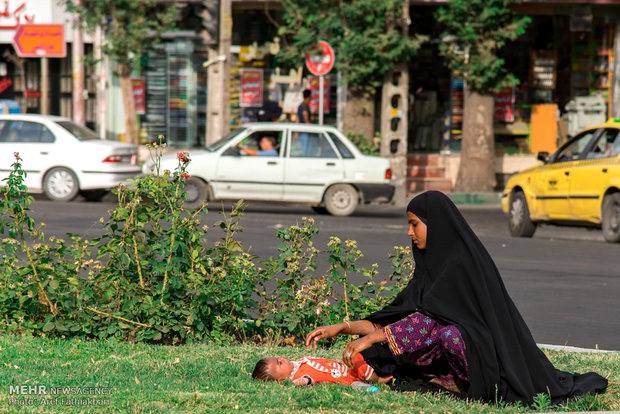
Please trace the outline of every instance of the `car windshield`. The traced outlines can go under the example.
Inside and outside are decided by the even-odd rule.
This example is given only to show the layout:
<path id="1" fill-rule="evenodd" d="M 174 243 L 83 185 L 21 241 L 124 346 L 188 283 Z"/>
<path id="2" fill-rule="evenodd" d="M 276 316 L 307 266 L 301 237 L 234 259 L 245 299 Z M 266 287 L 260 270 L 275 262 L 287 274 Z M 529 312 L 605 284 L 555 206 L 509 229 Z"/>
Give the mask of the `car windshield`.
<path id="1" fill-rule="evenodd" d="M 96 140 L 100 139 L 95 132 L 87 128 L 74 123 L 70 121 L 57 121 L 56 124 L 57 124 L 69 132 L 79 140 L 82 141 L 92 140 Z"/>
<path id="2" fill-rule="evenodd" d="M 212 152 L 216 151 L 221 148 L 234 138 L 239 134 L 246 130 L 246 128 L 238 128 L 229 133 L 227 136 L 207 146 L 206 149 L 207 151 Z"/>

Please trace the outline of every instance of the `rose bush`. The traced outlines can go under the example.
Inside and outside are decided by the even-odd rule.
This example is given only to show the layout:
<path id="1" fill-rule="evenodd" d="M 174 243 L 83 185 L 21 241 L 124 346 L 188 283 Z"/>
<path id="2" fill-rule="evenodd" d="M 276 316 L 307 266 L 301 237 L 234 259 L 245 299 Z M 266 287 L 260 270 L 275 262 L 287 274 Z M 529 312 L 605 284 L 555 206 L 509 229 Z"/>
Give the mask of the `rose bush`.
<path id="1" fill-rule="evenodd" d="M 29 215 L 32 200 L 24 184 L 25 173 L 18 153 L 10 174 L 0 191 L 0 329 L 5 332 L 55 337 L 109 338 L 150 343 L 173 344 L 207 340 L 221 342 L 282 339 L 287 343 L 295 343 L 316 326 L 360 317 L 383 306 L 407 281 L 413 270 L 409 248 L 396 247 L 391 257 L 393 270 L 387 279 L 379 280 L 377 265 L 362 267 L 356 263 L 362 255 L 355 241 L 332 237 L 323 251 L 313 244 L 318 231 L 312 219 L 304 218 L 299 224 L 277 230 L 278 254 L 265 260 L 254 257 L 238 240 L 244 203 L 239 203 L 216 224 L 222 231 L 222 236 L 209 244 L 207 237 L 208 226 L 204 225 L 207 209 L 205 205 L 195 210 L 184 210 L 186 169 L 191 157 L 185 152 L 177 153 L 178 165 L 174 171 L 158 171 L 165 144 L 149 145 L 157 174 L 138 178 L 115 189 L 118 203 L 108 216 L 100 219 L 104 232 L 99 238 L 88 240 L 69 234 L 67 240 L 45 237 L 43 224 L 37 224 Z M 326 272 L 317 272 L 317 263 L 323 260 L 329 265 Z"/>

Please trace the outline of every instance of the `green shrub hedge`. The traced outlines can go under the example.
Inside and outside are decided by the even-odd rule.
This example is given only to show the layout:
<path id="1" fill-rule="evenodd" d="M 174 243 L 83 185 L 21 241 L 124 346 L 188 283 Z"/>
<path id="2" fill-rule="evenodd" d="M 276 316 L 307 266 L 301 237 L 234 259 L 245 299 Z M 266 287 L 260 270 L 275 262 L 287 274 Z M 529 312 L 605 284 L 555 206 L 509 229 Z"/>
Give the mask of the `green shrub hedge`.
<path id="1" fill-rule="evenodd" d="M 414 269 L 409 248 L 396 247 L 391 255 L 392 267 L 390 274 L 378 278 L 378 266 L 362 267 L 357 263 L 362 254 L 355 241 L 333 237 L 321 251 L 313 243 L 318 230 L 311 218 L 303 218 L 298 224 L 277 231 L 278 254 L 263 261 L 252 255 L 235 237 L 242 231 L 243 203 L 239 203 L 217 223 L 224 235 L 210 244 L 207 238 L 208 227 L 203 225 L 207 209 L 186 210 L 183 206 L 189 153 L 178 153 L 178 167 L 173 171 L 158 171 L 163 146 L 155 144 L 150 149 L 158 174 L 141 177 L 115 189 L 118 202 L 107 218 L 102 218 L 103 235 L 94 239 L 85 239 L 73 234 L 64 239 L 44 236 L 44 223 L 36 223 L 29 215 L 32 199 L 24 184 L 25 173 L 18 154 L 0 193 L 0 331 L 46 337 L 115 338 L 135 342 L 174 344 L 207 340 L 219 342 L 281 340 L 292 345 L 316 326 L 359 317 L 384 306 L 407 281 Z M 317 261 L 327 259 L 328 271 L 321 275 L 317 270 Z"/>

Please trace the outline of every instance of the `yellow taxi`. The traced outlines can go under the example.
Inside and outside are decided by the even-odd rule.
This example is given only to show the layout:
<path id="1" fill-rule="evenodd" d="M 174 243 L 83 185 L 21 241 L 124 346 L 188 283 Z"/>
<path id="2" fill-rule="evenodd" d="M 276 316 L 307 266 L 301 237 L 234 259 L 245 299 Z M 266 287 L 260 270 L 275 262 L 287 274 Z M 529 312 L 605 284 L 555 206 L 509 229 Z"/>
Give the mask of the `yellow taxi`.
<path id="1" fill-rule="evenodd" d="M 620 118 L 613 118 L 604 124 L 593 126 L 583 131 L 563 145 L 551 156 L 547 152 L 538 153 L 537 158 L 544 164 L 518 173 L 510 177 L 502 194 L 502 209 L 509 219 L 509 228 L 512 235 L 518 237 L 532 237 L 539 223 L 549 223 L 597 226 L 601 228 L 605 239 L 609 242 L 620 242 Z"/>

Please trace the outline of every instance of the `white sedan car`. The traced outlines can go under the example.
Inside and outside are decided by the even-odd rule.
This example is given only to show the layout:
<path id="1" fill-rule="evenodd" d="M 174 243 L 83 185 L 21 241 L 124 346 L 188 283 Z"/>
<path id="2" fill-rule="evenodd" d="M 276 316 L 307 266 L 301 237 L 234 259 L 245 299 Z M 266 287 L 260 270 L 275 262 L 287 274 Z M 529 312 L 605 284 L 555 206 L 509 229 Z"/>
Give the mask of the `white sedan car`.
<path id="1" fill-rule="evenodd" d="M 193 177 L 187 183 L 187 206 L 196 207 L 208 200 L 257 200 L 307 204 L 319 212 L 327 212 L 333 215 L 345 216 L 353 213 L 359 203 L 388 202 L 392 200 L 395 189 L 391 182 L 391 171 L 388 160 L 379 157 L 363 155 L 343 134 L 333 127 L 313 125 L 273 123 L 257 123 L 246 125 L 204 149 L 190 151 L 191 161 L 186 171 Z M 176 154 L 168 154 L 162 159 L 160 172 L 166 169 L 173 170 L 177 165 Z M 154 173 L 153 162 L 147 162 L 142 169 L 145 174 Z"/>
<path id="2" fill-rule="evenodd" d="M 4 185 L 1 180 L 7 177 L 15 160 L 13 153 L 19 153 L 26 176 L 25 184 L 31 192 L 44 192 L 49 199 L 57 201 L 70 201 L 80 192 L 88 200 L 98 200 L 112 187 L 140 174 L 141 170 L 137 164 L 137 146 L 100 139 L 94 132 L 65 118 L 39 115 L 0 115 L 0 185 Z"/>

